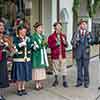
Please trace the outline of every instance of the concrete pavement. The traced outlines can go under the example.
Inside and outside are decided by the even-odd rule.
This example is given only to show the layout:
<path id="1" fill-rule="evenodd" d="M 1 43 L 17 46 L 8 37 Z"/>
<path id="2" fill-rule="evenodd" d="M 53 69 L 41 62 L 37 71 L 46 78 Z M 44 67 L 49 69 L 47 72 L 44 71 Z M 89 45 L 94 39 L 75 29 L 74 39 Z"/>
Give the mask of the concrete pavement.
<path id="1" fill-rule="evenodd" d="M 38 92 L 33 89 L 34 85 L 33 82 L 29 82 L 27 86 L 28 88 L 28 95 L 26 96 L 19 97 L 14 93 L 16 93 L 15 89 L 14 84 L 11 84 L 11 88 L 10 86 L 7 90 L 6 97 L 7 95 L 7 100 L 52 100 L 50 99 L 55 100 L 100 100 L 100 91 L 98 91 L 99 82 L 98 79 L 100 78 L 98 74 L 100 69 L 99 70 L 100 65 L 100 61 L 99 61 L 98 57 L 95 58 L 90 61 L 90 87 L 87 89 L 83 87 L 77 88 L 75 87 L 76 81 L 76 67 L 74 64 L 73 67 L 69 68 L 68 69 L 68 75 L 67 80 L 68 78 L 68 83 L 69 87 L 65 89 L 65 88 L 62 87 L 62 82 L 60 82 L 59 86 L 55 88 L 53 86 L 52 88 L 53 76 L 51 75 L 48 76 L 48 80 L 45 83 L 45 89 L 40 91 L 38 91 Z"/>

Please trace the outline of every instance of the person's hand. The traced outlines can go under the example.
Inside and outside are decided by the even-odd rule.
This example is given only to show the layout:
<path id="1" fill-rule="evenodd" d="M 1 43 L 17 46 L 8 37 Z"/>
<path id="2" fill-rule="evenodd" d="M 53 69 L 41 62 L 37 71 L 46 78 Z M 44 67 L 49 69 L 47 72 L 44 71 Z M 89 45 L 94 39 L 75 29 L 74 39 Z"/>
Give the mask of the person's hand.
<path id="1" fill-rule="evenodd" d="M 48 40 L 46 39 L 44 39 L 42 44 L 45 45 L 47 45 L 48 44 Z"/>
<path id="2" fill-rule="evenodd" d="M 19 47 L 21 47 L 26 46 L 26 42 L 24 41 L 20 43 L 19 42 Z"/>
<path id="3" fill-rule="evenodd" d="M 59 47 L 60 45 L 60 41 L 57 41 L 56 45 Z"/>

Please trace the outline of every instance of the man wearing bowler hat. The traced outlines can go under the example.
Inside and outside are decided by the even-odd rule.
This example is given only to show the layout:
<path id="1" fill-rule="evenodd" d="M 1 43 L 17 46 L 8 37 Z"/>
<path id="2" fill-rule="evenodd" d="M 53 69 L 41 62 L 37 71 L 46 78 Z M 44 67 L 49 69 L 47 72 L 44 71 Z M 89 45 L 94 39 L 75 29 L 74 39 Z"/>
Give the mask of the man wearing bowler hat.
<path id="1" fill-rule="evenodd" d="M 80 87 L 80 86 L 84 85 L 85 88 L 88 88 L 89 84 L 89 65 L 90 51 L 90 46 L 93 41 L 93 38 L 91 33 L 87 31 L 87 22 L 85 20 L 81 19 L 79 23 L 79 27 L 77 31 L 77 33 L 76 31 L 72 39 L 72 45 L 75 50 L 75 57 L 77 65 L 77 82 L 76 87 Z"/>

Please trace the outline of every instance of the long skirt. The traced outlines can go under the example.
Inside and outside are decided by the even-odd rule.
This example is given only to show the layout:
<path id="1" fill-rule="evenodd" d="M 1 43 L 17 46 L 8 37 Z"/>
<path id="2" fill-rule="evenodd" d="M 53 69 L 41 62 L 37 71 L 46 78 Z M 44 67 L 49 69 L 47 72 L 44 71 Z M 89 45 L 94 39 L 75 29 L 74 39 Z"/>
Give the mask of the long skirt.
<path id="1" fill-rule="evenodd" d="M 32 80 L 32 68 L 31 61 L 27 62 L 13 62 L 12 72 L 11 77 L 13 81 L 27 81 Z"/>
<path id="2" fill-rule="evenodd" d="M 0 88 L 7 88 L 9 85 L 8 73 L 7 62 L 6 56 L 6 52 L 3 52 L 3 58 L 1 62 L 0 63 Z"/>
<path id="3" fill-rule="evenodd" d="M 32 72 L 32 80 L 38 81 L 41 80 L 45 80 L 46 78 L 46 72 L 45 68 L 41 68 L 39 69 L 38 67 L 37 69 L 33 69 Z"/>

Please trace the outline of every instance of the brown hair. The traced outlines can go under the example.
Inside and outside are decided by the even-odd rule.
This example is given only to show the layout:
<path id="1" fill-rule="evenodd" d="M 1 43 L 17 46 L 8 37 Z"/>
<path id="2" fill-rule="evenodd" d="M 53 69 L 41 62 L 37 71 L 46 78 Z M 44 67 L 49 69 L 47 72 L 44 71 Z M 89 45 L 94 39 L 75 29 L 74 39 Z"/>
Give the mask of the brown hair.
<path id="1" fill-rule="evenodd" d="M 55 22 L 53 25 L 55 28 L 59 23 L 62 27 L 62 23 L 60 22 Z"/>
<path id="2" fill-rule="evenodd" d="M 38 22 L 36 22 L 33 26 L 35 31 L 36 29 L 37 28 L 42 25 L 44 25 L 42 23 Z"/>
<path id="3" fill-rule="evenodd" d="M 79 25 L 80 25 L 85 22 L 87 25 L 87 21 L 83 19 L 80 19 L 78 26 Z"/>

